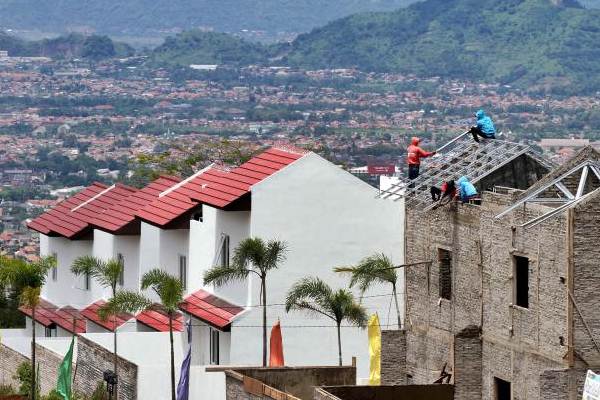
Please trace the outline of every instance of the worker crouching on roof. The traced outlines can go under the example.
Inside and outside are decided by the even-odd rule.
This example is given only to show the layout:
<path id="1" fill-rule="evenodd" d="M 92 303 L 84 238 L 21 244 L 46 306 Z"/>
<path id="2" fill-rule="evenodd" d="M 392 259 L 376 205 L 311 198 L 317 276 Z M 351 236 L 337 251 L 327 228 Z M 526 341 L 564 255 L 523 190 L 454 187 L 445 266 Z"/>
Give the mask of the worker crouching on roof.
<path id="1" fill-rule="evenodd" d="M 496 131 L 494 124 L 492 120 L 483 110 L 479 110 L 475 115 L 477 119 L 477 124 L 468 131 L 472 134 L 475 141 L 478 142 L 480 141 L 479 137 L 486 139 L 495 139 Z"/>
<path id="2" fill-rule="evenodd" d="M 420 139 L 416 137 L 412 137 L 411 145 L 407 148 L 408 177 L 411 181 L 415 179 L 419 176 L 420 166 L 420 159 L 432 156 L 436 154 L 435 152 L 428 152 L 419 147 Z"/>
<path id="3" fill-rule="evenodd" d="M 468 203 L 469 201 L 478 197 L 477 191 L 473 184 L 470 182 L 466 176 L 462 176 L 458 181 L 458 192 L 457 197 L 464 203 Z"/>

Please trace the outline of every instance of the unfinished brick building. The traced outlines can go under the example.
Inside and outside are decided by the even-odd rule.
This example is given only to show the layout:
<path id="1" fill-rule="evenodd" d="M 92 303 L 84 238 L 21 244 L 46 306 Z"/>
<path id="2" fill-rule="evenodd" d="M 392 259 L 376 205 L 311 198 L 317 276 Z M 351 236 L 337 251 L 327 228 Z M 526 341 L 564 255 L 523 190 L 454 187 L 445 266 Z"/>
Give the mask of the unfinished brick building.
<path id="1" fill-rule="evenodd" d="M 405 269 L 405 330 L 383 332 L 382 377 L 385 384 L 423 384 L 443 380 L 455 384 L 455 399 L 579 399 L 586 370 L 600 367 L 600 314 L 597 310 L 600 299 L 600 154 L 591 148 L 586 148 L 567 164 L 547 171 L 550 166 L 529 150 L 502 163 L 484 155 L 475 157 L 489 162 L 485 176 L 470 176 L 481 194 L 480 204 L 453 204 L 433 209 L 423 193 L 426 180 L 439 179 L 440 171 L 429 170 L 406 195 L 406 264 L 425 262 Z M 445 179 L 456 179 L 456 167 L 442 166 L 446 171 Z M 469 148 L 471 152 L 488 153 L 502 143 L 493 143 L 483 150 Z"/>

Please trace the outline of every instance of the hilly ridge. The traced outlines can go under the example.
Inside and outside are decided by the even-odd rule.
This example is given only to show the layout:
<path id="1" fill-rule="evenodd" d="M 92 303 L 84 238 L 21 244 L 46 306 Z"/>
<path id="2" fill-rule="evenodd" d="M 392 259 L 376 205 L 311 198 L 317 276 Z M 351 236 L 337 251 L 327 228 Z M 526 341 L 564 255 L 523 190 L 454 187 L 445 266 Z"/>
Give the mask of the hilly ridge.
<path id="1" fill-rule="evenodd" d="M 243 65 L 250 63 L 279 64 L 312 69 L 354 67 L 366 71 L 389 72 L 489 81 L 526 86 L 552 87 L 556 91 L 564 90 L 588 92 L 600 90 L 600 10 L 585 10 L 576 0 L 426 0 L 392 12 L 369 13 L 357 14 L 337 20 L 298 37 L 292 43 L 267 46 L 252 44 L 233 37 L 215 39 L 215 35 L 202 32 L 188 32 L 169 39 L 154 54 L 157 58 L 172 63 L 222 63 L 224 53 L 230 63 Z M 227 43 L 224 48 L 218 43 Z"/>
<path id="2" fill-rule="evenodd" d="M 36 30 L 59 33 L 82 29 L 110 35 L 141 35 L 174 29 L 187 30 L 204 27 L 223 32 L 238 32 L 243 29 L 266 31 L 272 34 L 280 32 L 306 32 L 315 27 L 323 25 L 335 19 L 355 13 L 369 11 L 390 11 L 404 6 L 416 0 L 214 0 L 67 0 L 0 0 L 0 27 L 4 28 Z"/>

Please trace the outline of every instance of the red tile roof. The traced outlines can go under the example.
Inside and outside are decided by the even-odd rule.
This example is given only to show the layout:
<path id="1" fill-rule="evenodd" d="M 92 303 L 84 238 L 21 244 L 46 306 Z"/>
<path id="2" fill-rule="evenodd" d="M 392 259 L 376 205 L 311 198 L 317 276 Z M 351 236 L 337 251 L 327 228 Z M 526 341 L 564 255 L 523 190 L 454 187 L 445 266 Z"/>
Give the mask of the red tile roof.
<path id="1" fill-rule="evenodd" d="M 90 227 L 90 223 L 96 216 L 136 191 L 136 189 L 121 184 L 117 184 L 110 187 L 100 183 L 95 183 L 75 195 L 61 202 L 55 207 L 29 222 L 28 227 L 44 234 L 56 234 L 71 239 L 84 232 Z"/>
<path id="2" fill-rule="evenodd" d="M 70 306 L 66 306 L 56 310 L 55 315 L 51 318 L 52 322 L 53 322 L 62 328 L 71 333 L 81 334 L 86 332 L 86 323 L 85 319 L 78 310 Z M 74 330 L 73 323 L 75 319 L 75 328 Z"/>
<path id="3" fill-rule="evenodd" d="M 222 299 L 203 290 L 199 290 L 185 298 L 180 305 L 181 310 L 211 325 L 221 329 L 226 328 L 236 316 L 243 312 L 244 308 L 229 303 Z"/>
<path id="4" fill-rule="evenodd" d="M 42 325 L 48 327 L 53 323 L 53 318 L 56 317 L 56 311 L 58 308 L 53 304 L 43 299 L 41 299 L 39 304 L 36 308 L 35 320 Z M 32 316 L 32 309 L 21 305 L 18 310 L 26 315 L 31 318 Z"/>
<path id="5" fill-rule="evenodd" d="M 115 317 L 110 317 L 107 321 L 102 321 L 98 313 L 98 309 L 107 302 L 99 300 L 85 308 L 81 313 L 84 317 L 102 327 L 110 331 L 114 331 L 116 326 L 117 329 L 134 317 L 129 314 L 123 314 L 116 316 L 116 324 L 115 321 Z"/>
<path id="6" fill-rule="evenodd" d="M 161 176 L 150 184 L 115 203 L 100 214 L 95 217 L 91 222 L 94 226 L 111 233 L 115 233 L 124 229 L 130 224 L 135 221 L 135 213 L 158 198 L 159 194 L 180 182 L 179 178 L 171 176 Z"/>
<path id="7" fill-rule="evenodd" d="M 161 194 L 159 198 L 141 210 L 137 214 L 141 219 L 158 226 L 164 226 L 195 207 L 201 203 L 210 205 L 217 208 L 225 208 L 234 202 L 250 192 L 252 186 L 286 167 L 305 155 L 307 151 L 289 148 L 271 148 L 236 168 L 226 168 L 214 165 L 201 171 Z"/>
<path id="8" fill-rule="evenodd" d="M 146 310 L 140 313 L 136 316 L 136 320 L 141 323 L 159 332 L 169 332 L 169 319 L 167 314 L 157 306 L 156 308 Z M 177 313 L 176 317 L 173 320 L 173 331 L 183 331 L 184 327 L 183 314 Z"/>

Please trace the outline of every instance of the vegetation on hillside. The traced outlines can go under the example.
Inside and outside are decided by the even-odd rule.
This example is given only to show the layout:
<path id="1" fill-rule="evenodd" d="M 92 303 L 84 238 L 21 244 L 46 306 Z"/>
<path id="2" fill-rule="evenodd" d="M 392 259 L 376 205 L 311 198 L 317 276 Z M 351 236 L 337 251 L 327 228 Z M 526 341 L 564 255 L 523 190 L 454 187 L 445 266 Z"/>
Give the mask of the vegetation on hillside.
<path id="1" fill-rule="evenodd" d="M 81 58 L 93 60 L 100 60 L 115 57 L 124 57 L 133 55 L 134 51 L 132 47 L 124 43 L 114 42 L 107 36 L 72 34 L 55 38 L 36 41 L 27 41 L 0 31 L 0 49 L 8 51 L 10 56 L 42 56 L 60 59 Z"/>

